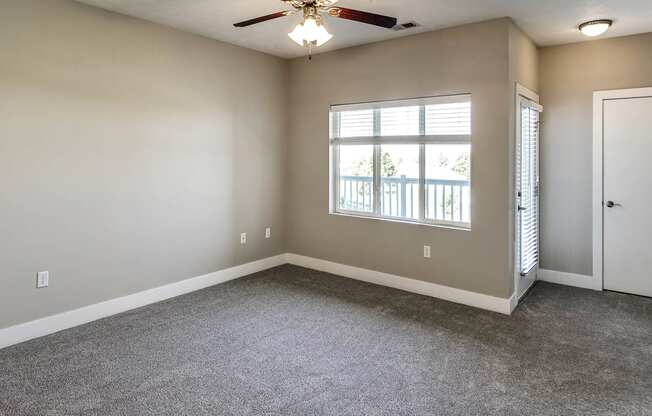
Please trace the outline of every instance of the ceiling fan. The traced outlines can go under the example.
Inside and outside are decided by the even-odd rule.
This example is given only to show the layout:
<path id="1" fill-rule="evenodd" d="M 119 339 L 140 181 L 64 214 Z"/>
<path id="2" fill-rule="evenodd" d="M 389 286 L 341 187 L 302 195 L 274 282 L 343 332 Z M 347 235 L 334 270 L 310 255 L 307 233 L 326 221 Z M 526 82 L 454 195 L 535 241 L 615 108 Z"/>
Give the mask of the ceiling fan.
<path id="1" fill-rule="evenodd" d="M 259 17 L 234 24 L 235 27 L 244 27 L 274 19 L 299 13 L 303 13 L 303 19 L 288 36 L 299 45 L 309 48 L 309 56 L 313 48 L 323 45 L 333 37 L 323 25 L 322 13 L 335 17 L 359 22 L 390 29 L 397 25 L 397 18 L 346 8 L 335 6 L 340 0 L 280 0 L 295 10 L 287 10 Z"/>

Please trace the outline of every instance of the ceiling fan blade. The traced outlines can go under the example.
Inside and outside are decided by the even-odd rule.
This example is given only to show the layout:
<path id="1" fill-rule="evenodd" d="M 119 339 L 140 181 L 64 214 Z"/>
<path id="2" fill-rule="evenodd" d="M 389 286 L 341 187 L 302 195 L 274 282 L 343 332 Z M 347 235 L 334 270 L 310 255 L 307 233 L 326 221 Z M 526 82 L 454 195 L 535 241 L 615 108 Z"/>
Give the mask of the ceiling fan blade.
<path id="1" fill-rule="evenodd" d="M 234 24 L 235 27 L 244 27 L 259 23 L 278 18 L 290 15 L 295 12 L 291 11 L 282 11 L 284 12 L 279 12 L 271 14 L 248 20 Z"/>
<path id="2" fill-rule="evenodd" d="M 351 9 L 339 7 L 328 8 L 329 15 L 335 17 L 355 21 L 386 28 L 392 28 L 397 25 L 397 18 L 377 14 Z"/>

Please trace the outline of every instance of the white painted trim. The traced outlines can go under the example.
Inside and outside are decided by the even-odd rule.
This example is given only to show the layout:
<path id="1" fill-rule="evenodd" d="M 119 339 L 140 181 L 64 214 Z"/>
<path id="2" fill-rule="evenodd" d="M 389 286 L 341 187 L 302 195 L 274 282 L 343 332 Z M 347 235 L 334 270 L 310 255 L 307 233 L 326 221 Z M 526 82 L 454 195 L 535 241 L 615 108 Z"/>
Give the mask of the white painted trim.
<path id="1" fill-rule="evenodd" d="M 492 296 L 361 268 L 341 264 L 319 259 L 288 253 L 267 258 L 222 270 L 212 273 L 95 304 L 2 329 L 0 329 L 0 349 L 36 338 L 44 336 L 124 312 L 202 289 L 288 263 L 341 276 L 428 296 L 500 313 L 510 315 L 519 303 L 516 294 L 507 299 Z"/>
<path id="2" fill-rule="evenodd" d="M 332 262 L 300 255 L 287 253 L 287 262 L 291 264 L 371 283 L 458 303 L 508 315 L 513 311 L 517 303 L 514 294 L 510 299 L 501 298 L 413 279 L 376 271 Z"/>
<path id="3" fill-rule="evenodd" d="M 520 300 L 518 297 L 516 292 L 509 298 L 509 302 L 510 314 L 516 309 L 518 305 Z"/>
<path id="4" fill-rule="evenodd" d="M 519 83 L 517 83 L 516 86 L 516 90 L 517 96 L 519 95 L 531 100 L 532 101 L 538 104 L 540 102 L 540 98 L 538 94 L 535 92 L 526 87 Z M 543 111 L 543 107 L 542 109 L 539 111 Z"/>
<path id="5" fill-rule="evenodd" d="M 205 275 L 189 279 L 99 303 L 3 329 L 0 329 L 0 349 L 29 340 L 47 335 L 120 313 L 202 289 L 281 265 L 286 263 L 286 254 L 271 257 L 225 269 Z"/>
<path id="6" fill-rule="evenodd" d="M 539 269 L 538 280 L 544 281 L 552 283 L 589 289 L 598 291 L 602 291 L 602 282 L 594 276 L 576 274 L 550 270 L 543 269 Z"/>
<path id="7" fill-rule="evenodd" d="M 604 188 L 603 155 L 603 117 L 604 101 L 620 99 L 648 97 L 652 97 L 652 88 L 637 88 L 633 89 L 629 89 L 598 91 L 594 92 L 593 105 L 593 207 L 592 211 L 593 217 L 593 274 L 596 280 L 600 281 L 601 290 L 604 285 L 603 267 L 604 269 L 603 251 L 604 235 L 603 224 L 604 220 L 603 215 Z"/>
<path id="8" fill-rule="evenodd" d="M 593 274 L 596 279 L 603 283 L 603 209 L 602 205 L 603 201 L 603 99 L 599 92 L 594 92 L 593 114 L 593 183 L 592 221 L 593 263 Z"/>

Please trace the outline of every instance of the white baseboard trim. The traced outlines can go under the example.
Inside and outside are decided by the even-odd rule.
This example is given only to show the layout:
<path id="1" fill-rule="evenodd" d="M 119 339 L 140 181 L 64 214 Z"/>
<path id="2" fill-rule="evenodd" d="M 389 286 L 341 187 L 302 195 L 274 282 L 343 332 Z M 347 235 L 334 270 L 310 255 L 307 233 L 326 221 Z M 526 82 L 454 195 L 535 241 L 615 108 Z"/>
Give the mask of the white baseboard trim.
<path id="1" fill-rule="evenodd" d="M 445 300 L 491 311 L 509 315 L 516 306 L 517 302 L 514 295 L 508 299 L 500 298 L 450 287 L 385 273 L 341 264 L 319 259 L 288 253 L 286 256 L 287 262 L 291 264 L 358 280 Z"/>
<path id="2" fill-rule="evenodd" d="M 479 308 L 508 315 L 512 313 L 518 303 L 515 295 L 508 299 L 501 298 L 376 271 L 294 254 L 286 253 L 252 262 L 129 295 L 9 327 L 0 330 L 0 349 L 23 342 L 144 306 L 219 284 L 287 263 L 363 281 Z M 588 277 L 580 276 L 586 281 Z M 562 282 L 547 280 L 556 283 Z"/>
<path id="3" fill-rule="evenodd" d="M 209 287 L 281 265 L 286 263 L 286 254 L 271 257 L 221 270 L 216 272 L 144 291 L 84 307 L 70 311 L 2 329 L 0 329 L 0 349 L 32 339 L 44 336 L 93 321 L 130 310 Z"/>
<path id="4" fill-rule="evenodd" d="M 509 298 L 509 302 L 510 314 L 511 315 L 517 307 L 519 303 L 520 299 L 519 300 L 518 295 L 516 292 Z"/>
<path id="5" fill-rule="evenodd" d="M 602 282 L 592 276 L 576 274 L 564 272 L 543 269 L 539 269 L 537 276 L 538 280 L 569 286 L 571 286 L 588 289 L 599 291 L 603 291 Z"/>

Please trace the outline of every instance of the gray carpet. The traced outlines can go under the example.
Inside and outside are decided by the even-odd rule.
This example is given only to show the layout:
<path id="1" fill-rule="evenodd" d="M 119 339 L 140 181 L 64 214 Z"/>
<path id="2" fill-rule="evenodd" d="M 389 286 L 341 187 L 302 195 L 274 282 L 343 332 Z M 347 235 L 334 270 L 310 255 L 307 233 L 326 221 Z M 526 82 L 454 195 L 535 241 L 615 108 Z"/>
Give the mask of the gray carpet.
<path id="1" fill-rule="evenodd" d="M 507 415 L 652 415 L 652 300 L 613 293 L 603 293 L 539 283 L 514 315 L 510 317 L 291 266 L 283 266 L 238 280 L 5 349 L 0 352 L 0 415 Z"/>

